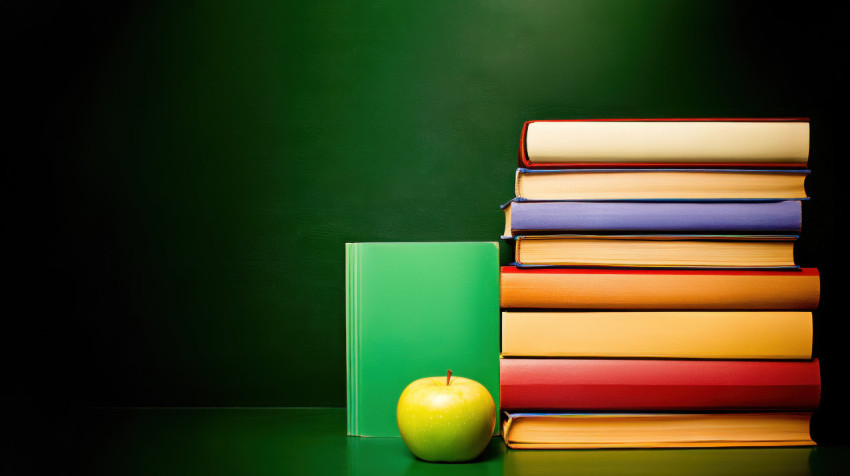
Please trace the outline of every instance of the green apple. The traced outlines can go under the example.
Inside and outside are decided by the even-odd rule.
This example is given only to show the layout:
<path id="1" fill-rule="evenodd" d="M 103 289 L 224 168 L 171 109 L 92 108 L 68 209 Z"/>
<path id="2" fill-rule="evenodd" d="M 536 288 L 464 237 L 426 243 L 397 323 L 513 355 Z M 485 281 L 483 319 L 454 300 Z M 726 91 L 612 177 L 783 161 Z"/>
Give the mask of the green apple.
<path id="1" fill-rule="evenodd" d="M 409 384 L 399 398 L 397 409 L 397 422 L 402 439 L 413 454 L 422 460 L 437 462 L 458 462 L 471 460 L 481 454 L 490 441 L 495 426 L 497 414 L 493 398 L 485 387 L 476 381 L 461 377 L 452 377 L 449 369 L 447 377 L 431 377 L 419 379 Z"/>

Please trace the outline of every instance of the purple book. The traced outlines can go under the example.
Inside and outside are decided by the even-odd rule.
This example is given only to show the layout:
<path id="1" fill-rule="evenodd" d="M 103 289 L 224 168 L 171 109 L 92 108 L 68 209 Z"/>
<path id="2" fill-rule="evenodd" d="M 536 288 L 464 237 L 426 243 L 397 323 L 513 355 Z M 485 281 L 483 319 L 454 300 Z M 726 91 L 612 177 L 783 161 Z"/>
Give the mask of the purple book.
<path id="1" fill-rule="evenodd" d="M 505 213 L 506 223 L 503 239 L 523 234 L 582 231 L 619 232 L 658 232 L 751 233 L 787 233 L 798 234 L 801 228 L 802 207 L 800 200 L 727 202 L 613 201 L 520 201 L 514 200 L 502 206 Z"/>

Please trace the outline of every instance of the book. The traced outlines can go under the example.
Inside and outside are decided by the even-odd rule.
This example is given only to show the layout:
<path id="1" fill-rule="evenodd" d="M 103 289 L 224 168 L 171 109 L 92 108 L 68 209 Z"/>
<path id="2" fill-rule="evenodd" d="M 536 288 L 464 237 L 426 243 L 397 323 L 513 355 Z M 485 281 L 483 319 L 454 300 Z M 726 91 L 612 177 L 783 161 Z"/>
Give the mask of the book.
<path id="1" fill-rule="evenodd" d="M 501 206 L 505 215 L 505 228 L 502 237 L 507 239 L 519 235 L 576 231 L 635 232 L 722 233 L 726 232 L 798 234 L 801 230 L 802 206 L 799 200 L 773 201 L 722 202 L 610 201 L 519 201 L 513 200 Z"/>
<path id="2" fill-rule="evenodd" d="M 653 119 L 558 120 L 528 121 L 524 123 L 520 139 L 519 158 L 520 167 L 585 167 L 603 164 L 638 165 L 646 167 L 669 166 L 720 166 L 803 167 L 807 164 L 809 152 L 809 121 L 805 118 L 769 118 L 765 119 Z"/>
<path id="3" fill-rule="evenodd" d="M 810 172 L 805 170 L 674 169 L 569 169 L 535 170 L 520 168 L 515 172 L 515 197 L 519 200 L 730 200 L 806 200 L 805 181 Z"/>
<path id="4" fill-rule="evenodd" d="M 650 310 L 670 309 L 675 310 L 724 310 L 816 310 L 820 299 L 820 276 L 816 267 L 777 271 L 745 270 L 683 270 L 661 269 L 652 270 L 612 269 L 520 268 L 505 265 L 501 269 L 500 290 L 501 308 L 613 309 Z"/>
<path id="5" fill-rule="evenodd" d="M 815 446 L 809 431 L 812 412 L 722 413 L 525 413 L 505 412 L 502 425 L 502 437 L 508 447 L 518 449 L 641 448 L 739 447 L 780 446 Z"/>
<path id="6" fill-rule="evenodd" d="M 618 449 L 595 449 L 591 451 L 505 451 L 502 466 L 504 475 L 519 476 L 563 476 L 567 467 L 570 475 L 614 476 L 718 476 L 814 476 L 818 472 L 812 468 L 820 468 L 827 455 L 816 446 L 796 446 L 790 447 L 734 448 L 691 448 L 685 451 L 673 449 L 663 450 L 652 448 L 622 450 Z"/>
<path id="7" fill-rule="evenodd" d="M 812 313 L 807 311 L 731 311 L 502 311 L 501 356 L 546 357 L 660 358 L 727 359 L 812 359 Z"/>
<path id="8" fill-rule="evenodd" d="M 559 235 L 523 235 L 515 237 L 515 259 L 518 266 L 593 266 L 616 267 L 668 267 L 693 268 L 795 268 L 794 253 L 795 235 L 597 235 L 563 234 Z"/>
<path id="9" fill-rule="evenodd" d="M 552 358 L 503 358 L 500 362 L 500 399 L 502 408 L 514 411 L 628 411 L 706 412 L 711 411 L 815 411 L 819 404 L 821 385 L 818 359 L 799 361 L 703 360 Z"/>
<path id="10" fill-rule="evenodd" d="M 384 437 L 399 436 L 396 420 L 396 409 L 399 397 L 408 384 L 419 378 L 445 375 L 450 368 L 455 376 L 470 378 L 487 387 L 498 408 L 499 370 L 499 243 L 485 242 L 432 242 L 428 243 L 346 243 L 346 303 L 347 435 Z"/>

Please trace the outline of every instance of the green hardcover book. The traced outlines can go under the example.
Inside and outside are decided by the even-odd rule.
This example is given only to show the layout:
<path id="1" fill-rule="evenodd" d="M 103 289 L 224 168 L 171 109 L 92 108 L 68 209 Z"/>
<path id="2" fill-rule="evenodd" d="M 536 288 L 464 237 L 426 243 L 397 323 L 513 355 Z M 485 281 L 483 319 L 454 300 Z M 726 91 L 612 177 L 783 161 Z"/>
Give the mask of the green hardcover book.
<path id="1" fill-rule="evenodd" d="M 346 321 L 347 349 L 347 435 L 383 437 L 399 436 L 396 420 L 396 407 L 401 393 L 409 383 L 419 378 L 445 375 L 450 368 L 453 375 L 476 380 L 487 388 L 499 409 L 499 250 L 496 242 L 431 242 L 427 243 L 346 243 L 346 284 L 347 298 Z"/>

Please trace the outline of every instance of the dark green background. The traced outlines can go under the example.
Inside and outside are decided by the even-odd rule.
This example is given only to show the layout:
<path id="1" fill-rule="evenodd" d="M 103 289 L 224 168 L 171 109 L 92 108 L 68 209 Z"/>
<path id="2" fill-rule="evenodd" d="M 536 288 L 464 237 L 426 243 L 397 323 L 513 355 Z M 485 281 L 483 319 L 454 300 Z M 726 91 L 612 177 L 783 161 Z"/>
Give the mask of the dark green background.
<path id="1" fill-rule="evenodd" d="M 510 2 L 235 2 L 0 2 L 4 114 L 14 122 L 3 131 L 3 181 L 8 277 L 3 354 L 10 390 L 35 421 L 83 406 L 345 406 L 344 243 L 356 241 L 413 241 L 498 240 L 504 222 L 498 205 L 511 198 L 519 131 L 524 120 L 555 118 L 809 116 L 812 121 L 811 176 L 797 263 L 820 268 L 823 278 L 822 306 L 816 315 L 815 353 L 822 358 L 824 397 L 812 432 L 821 441 L 846 441 L 843 381 L 846 309 L 842 306 L 836 222 L 840 221 L 837 184 L 842 180 L 846 129 L 847 2 L 633 1 L 552 1 Z"/>

